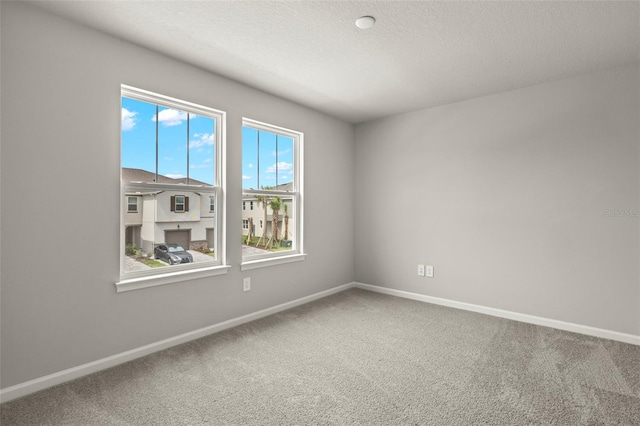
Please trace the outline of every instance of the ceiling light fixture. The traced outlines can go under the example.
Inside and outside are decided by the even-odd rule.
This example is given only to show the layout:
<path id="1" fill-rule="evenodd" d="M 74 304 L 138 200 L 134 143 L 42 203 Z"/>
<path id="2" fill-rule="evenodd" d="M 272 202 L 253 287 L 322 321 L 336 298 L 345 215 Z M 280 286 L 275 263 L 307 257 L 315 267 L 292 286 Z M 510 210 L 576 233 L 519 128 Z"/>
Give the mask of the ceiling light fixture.
<path id="1" fill-rule="evenodd" d="M 361 29 L 368 29 L 374 26 L 374 25 L 376 21 L 374 17 L 370 16 L 362 16 L 355 21 L 356 26 Z"/>

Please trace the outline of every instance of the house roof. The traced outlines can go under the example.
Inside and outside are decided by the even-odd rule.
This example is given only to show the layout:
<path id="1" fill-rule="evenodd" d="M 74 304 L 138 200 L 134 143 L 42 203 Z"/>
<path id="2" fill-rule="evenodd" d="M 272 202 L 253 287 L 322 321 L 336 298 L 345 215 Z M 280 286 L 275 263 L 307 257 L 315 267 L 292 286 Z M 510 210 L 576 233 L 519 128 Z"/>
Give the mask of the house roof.
<path id="1" fill-rule="evenodd" d="M 132 182 L 156 182 L 156 177 L 155 173 L 146 170 L 134 168 L 128 168 L 122 167 L 122 172 L 121 177 L 123 181 Z M 157 183 L 172 184 L 197 185 L 208 186 L 213 186 L 213 185 L 194 179 L 187 179 L 186 177 L 180 178 L 172 178 L 159 174 L 158 177 Z"/>
<path id="2" fill-rule="evenodd" d="M 282 191 L 289 191 L 289 192 L 293 191 L 293 182 L 287 182 L 287 183 L 276 185 L 278 186 L 268 187 L 269 190 Z M 243 190 L 248 191 L 252 191 L 256 189 L 254 188 L 243 188 Z M 260 188 L 263 189 L 268 189 L 266 188 Z"/>

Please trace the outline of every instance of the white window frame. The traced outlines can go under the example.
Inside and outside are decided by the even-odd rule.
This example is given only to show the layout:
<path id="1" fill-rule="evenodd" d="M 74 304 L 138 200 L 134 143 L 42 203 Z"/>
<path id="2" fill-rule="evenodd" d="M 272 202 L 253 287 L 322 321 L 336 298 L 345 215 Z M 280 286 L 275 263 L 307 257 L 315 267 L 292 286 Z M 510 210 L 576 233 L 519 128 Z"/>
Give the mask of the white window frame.
<path id="1" fill-rule="evenodd" d="M 175 195 L 174 212 L 177 213 L 184 213 L 186 208 L 186 196 L 182 195 Z M 182 200 L 180 203 L 178 200 L 180 196 Z M 179 209 L 178 207 L 180 204 L 181 208 Z"/>
<path id="2" fill-rule="evenodd" d="M 222 111 L 129 86 L 121 85 L 121 99 L 124 97 L 189 112 L 215 119 L 215 138 L 214 155 L 215 167 L 214 186 L 174 184 L 164 184 L 144 182 L 126 182 L 121 179 L 120 200 L 120 280 L 115 283 L 117 292 L 134 290 L 161 285 L 171 284 L 193 279 L 226 274 L 231 267 L 227 264 L 226 251 L 226 186 L 225 178 L 226 174 L 226 113 Z M 216 230 L 215 247 L 216 258 L 209 262 L 203 262 L 175 265 L 165 268 L 153 268 L 148 270 L 125 272 L 125 208 L 124 204 L 128 199 L 128 194 L 155 194 L 164 191 L 193 192 L 214 197 L 218 212 L 213 216 L 214 226 Z"/>
<path id="3" fill-rule="evenodd" d="M 301 132 L 242 117 L 242 127 L 249 127 L 259 131 L 264 131 L 278 134 L 293 139 L 294 152 L 293 159 L 293 191 L 263 190 L 243 189 L 241 193 L 256 196 L 266 195 L 271 197 L 278 196 L 282 198 L 292 198 L 293 202 L 296 228 L 295 233 L 295 239 L 292 244 L 292 250 L 262 254 L 254 254 L 242 256 L 241 271 L 305 260 L 306 256 L 304 249 L 303 221 L 304 215 L 304 202 L 303 191 L 304 187 L 303 176 L 303 160 L 304 134 Z"/>
<path id="4" fill-rule="evenodd" d="M 127 213 L 138 213 L 138 197 L 134 196 L 127 196 Z M 135 200 L 132 204 L 131 199 Z M 134 209 L 131 209 L 132 206 L 134 206 Z"/>
<path id="5" fill-rule="evenodd" d="M 214 211 L 215 213 L 215 198 L 214 196 L 210 196 L 209 199 L 209 212 L 213 213 Z"/>

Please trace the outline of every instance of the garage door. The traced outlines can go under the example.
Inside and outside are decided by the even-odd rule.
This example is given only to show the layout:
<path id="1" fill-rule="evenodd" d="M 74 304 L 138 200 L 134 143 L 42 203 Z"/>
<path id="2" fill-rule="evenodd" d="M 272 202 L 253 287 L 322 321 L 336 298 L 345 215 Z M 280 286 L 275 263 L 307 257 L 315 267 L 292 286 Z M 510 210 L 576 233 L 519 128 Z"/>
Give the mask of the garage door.
<path id="1" fill-rule="evenodd" d="M 190 234 L 190 230 L 177 230 L 173 231 L 165 231 L 165 243 L 173 243 L 181 245 L 184 249 L 189 249 L 190 239 L 191 241 Z"/>
<path id="2" fill-rule="evenodd" d="M 212 228 L 207 228 L 206 231 L 207 248 L 214 248 L 215 245 L 214 240 L 215 235 L 214 233 L 214 229 Z"/>

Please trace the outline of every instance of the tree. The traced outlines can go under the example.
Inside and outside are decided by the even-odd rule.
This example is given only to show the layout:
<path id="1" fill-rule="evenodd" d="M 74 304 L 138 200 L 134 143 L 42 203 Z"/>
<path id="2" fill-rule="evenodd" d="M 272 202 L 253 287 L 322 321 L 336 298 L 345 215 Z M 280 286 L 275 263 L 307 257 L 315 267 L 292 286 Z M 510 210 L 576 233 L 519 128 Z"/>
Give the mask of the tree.
<path id="1" fill-rule="evenodd" d="M 276 196 L 270 200 L 269 205 L 271 208 L 273 215 L 273 221 L 271 243 L 272 246 L 279 241 L 278 234 L 278 230 L 279 212 L 282 205 L 280 197 Z"/>
<path id="2" fill-rule="evenodd" d="M 283 238 L 284 240 L 288 240 L 288 234 L 289 236 L 288 229 L 289 222 L 288 209 L 288 205 L 287 203 L 283 203 L 284 223 L 284 231 Z"/>

